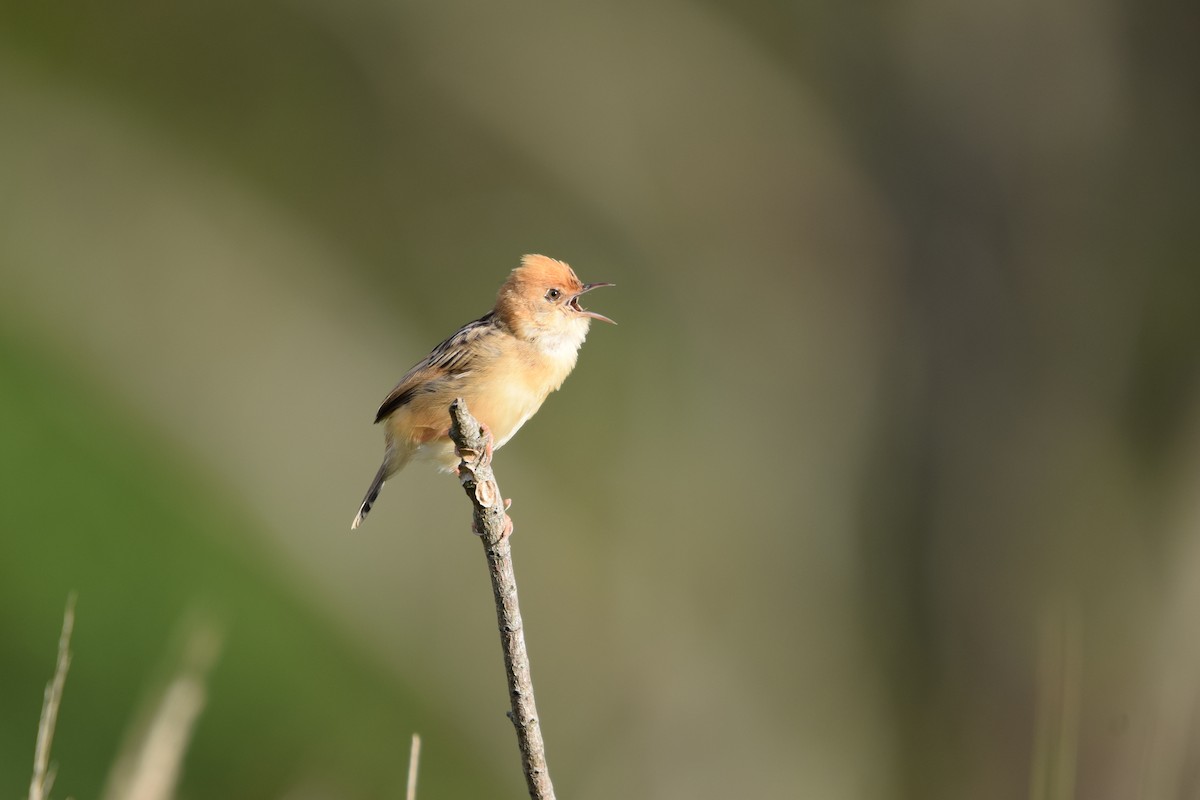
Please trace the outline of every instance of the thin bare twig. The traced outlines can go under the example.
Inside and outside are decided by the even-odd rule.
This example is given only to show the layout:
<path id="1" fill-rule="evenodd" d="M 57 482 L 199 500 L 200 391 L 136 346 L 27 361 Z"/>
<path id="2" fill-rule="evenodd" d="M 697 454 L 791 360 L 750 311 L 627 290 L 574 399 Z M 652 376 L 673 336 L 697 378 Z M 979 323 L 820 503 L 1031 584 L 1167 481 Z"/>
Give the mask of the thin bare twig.
<path id="1" fill-rule="evenodd" d="M 459 476 L 466 493 L 473 503 L 473 528 L 481 537 L 489 566 L 512 708 L 509 717 L 515 727 L 528 789 L 533 800 L 553 800 L 554 792 L 547 767 L 542 736 L 534 696 L 508 536 L 513 529 L 491 467 L 491 435 L 471 416 L 461 397 L 450 405 L 451 424 L 450 433 L 460 457 Z"/>
<path id="2" fill-rule="evenodd" d="M 64 686 L 71 659 L 69 646 L 73 628 L 76 597 L 74 593 L 68 596 L 60 635 L 55 673 L 45 689 L 43 705 L 39 722 L 35 751 L 34 769 L 29 790 L 29 800 L 46 800 L 54 780 L 54 774 L 49 765 L 50 751 Z"/>
<path id="3" fill-rule="evenodd" d="M 421 742 L 419 734 L 414 733 L 412 737 L 408 770 L 406 800 L 416 800 L 417 777 L 419 762 Z"/>

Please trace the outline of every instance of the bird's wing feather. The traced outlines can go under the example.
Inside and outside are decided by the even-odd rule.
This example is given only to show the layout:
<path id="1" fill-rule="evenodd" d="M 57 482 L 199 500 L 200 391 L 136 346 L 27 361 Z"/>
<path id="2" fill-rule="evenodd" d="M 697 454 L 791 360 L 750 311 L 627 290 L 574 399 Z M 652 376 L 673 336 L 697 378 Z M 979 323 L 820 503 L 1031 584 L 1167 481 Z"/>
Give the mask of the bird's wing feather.
<path id="1" fill-rule="evenodd" d="M 419 391 L 435 391 L 446 382 L 460 378 L 471 370 L 473 362 L 479 353 L 478 340 L 494 330 L 494 313 L 490 312 L 482 317 L 465 325 L 433 349 L 426 357 L 407 372 L 384 400 L 377 413 L 375 423 L 379 422 L 412 400 Z"/>

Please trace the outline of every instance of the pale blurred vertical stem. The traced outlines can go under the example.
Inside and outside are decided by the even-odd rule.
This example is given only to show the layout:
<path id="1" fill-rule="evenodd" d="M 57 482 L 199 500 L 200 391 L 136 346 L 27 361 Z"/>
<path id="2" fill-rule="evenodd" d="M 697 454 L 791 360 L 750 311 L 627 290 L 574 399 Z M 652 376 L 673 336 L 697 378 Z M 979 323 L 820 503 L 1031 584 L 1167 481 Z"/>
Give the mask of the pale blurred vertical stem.
<path id="1" fill-rule="evenodd" d="M 471 415 L 461 397 L 450 405 L 451 425 L 450 434 L 462 459 L 459 468 L 460 480 L 474 507 L 473 524 L 483 543 L 489 567 L 507 676 L 512 709 L 509 716 L 515 727 L 528 789 L 533 800 L 553 800 L 554 792 L 547 767 L 541 730 L 536 708 L 508 536 L 512 528 L 490 464 L 490 436 Z"/>
<path id="2" fill-rule="evenodd" d="M 406 800 L 416 800 L 417 777 L 419 762 L 421 741 L 419 734 L 414 733 L 412 737 L 410 752 L 407 781 Z"/>
<path id="3" fill-rule="evenodd" d="M 1031 800 L 1073 800 L 1075 793 L 1078 753 L 1081 681 L 1081 624 L 1073 605 L 1059 603 L 1044 611 L 1039 633 L 1039 663 L 1037 681 L 1037 704 L 1035 710 L 1035 730 L 1030 795 Z"/>
<path id="4" fill-rule="evenodd" d="M 40 717 L 35 751 L 34 768 L 29 791 L 29 800 L 45 800 L 52 785 L 54 776 L 49 767 L 50 751 L 64 686 L 71 659 L 69 646 L 73 628 L 76 597 L 73 592 L 67 600 L 59 642 L 56 668 L 52 679 L 45 689 L 43 706 Z"/>
<path id="5" fill-rule="evenodd" d="M 131 731 L 112 769 L 104 797 L 108 800 L 170 800 L 174 793 L 195 724 L 206 702 L 206 683 L 208 673 L 217 659 L 221 645 L 221 635 L 210 622 L 195 622 L 188 632 L 180 665 L 147 714 Z"/>

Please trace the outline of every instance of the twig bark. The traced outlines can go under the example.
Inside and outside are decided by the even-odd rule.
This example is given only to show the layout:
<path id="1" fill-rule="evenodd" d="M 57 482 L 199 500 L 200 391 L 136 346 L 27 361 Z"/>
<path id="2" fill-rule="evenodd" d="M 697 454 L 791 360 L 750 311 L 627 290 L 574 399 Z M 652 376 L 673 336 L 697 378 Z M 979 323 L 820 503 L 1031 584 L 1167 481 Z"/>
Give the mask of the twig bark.
<path id="1" fill-rule="evenodd" d="M 547 766 L 524 637 L 509 540 L 512 524 L 505 511 L 507 505 L 501 496 L 491 466 L 491 434 L 470 415 L 461 397 L 450 405 L 451 426 L 450 433 L 460 457 L 459 478 L 473 505 L 473 528 L 483 542 L 490 572 L 512 708 L 508 716 L 515 726 L 526 781 L 532 800 L 551 800 L 555 797 Z"/>

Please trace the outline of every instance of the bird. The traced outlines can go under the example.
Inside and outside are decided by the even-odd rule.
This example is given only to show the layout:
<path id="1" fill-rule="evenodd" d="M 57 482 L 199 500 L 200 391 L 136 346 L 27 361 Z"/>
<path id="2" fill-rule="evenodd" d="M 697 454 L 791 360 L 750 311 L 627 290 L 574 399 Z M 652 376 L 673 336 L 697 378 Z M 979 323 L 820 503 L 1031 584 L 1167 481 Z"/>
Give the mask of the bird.
<path id="1" fill-rule="evenodd" d="M 575 366 L 592 319 L 614 324 L 614 320 L 580 305 L 580 296 L 595 289 L 615 285 L 607 282 L 582 283 L 567 263 L 542 255 L 526 254 L 500 287 L 493 310 L 460 328 L 437 346 L 401 378 L 379 407 L 374 422 L 384 424 L 385 453 L 350 528 L 357 529 L 369 514 L 385 482 L 412 460 L 432 461 L 444 471 L 453 471 L 458 461 L 449 433 L 449 405 L 461 397 L 476 418 L 490 430 L 495 450 L 503 446 L 539 409 L 551 391 L 558 390 Z"/>

